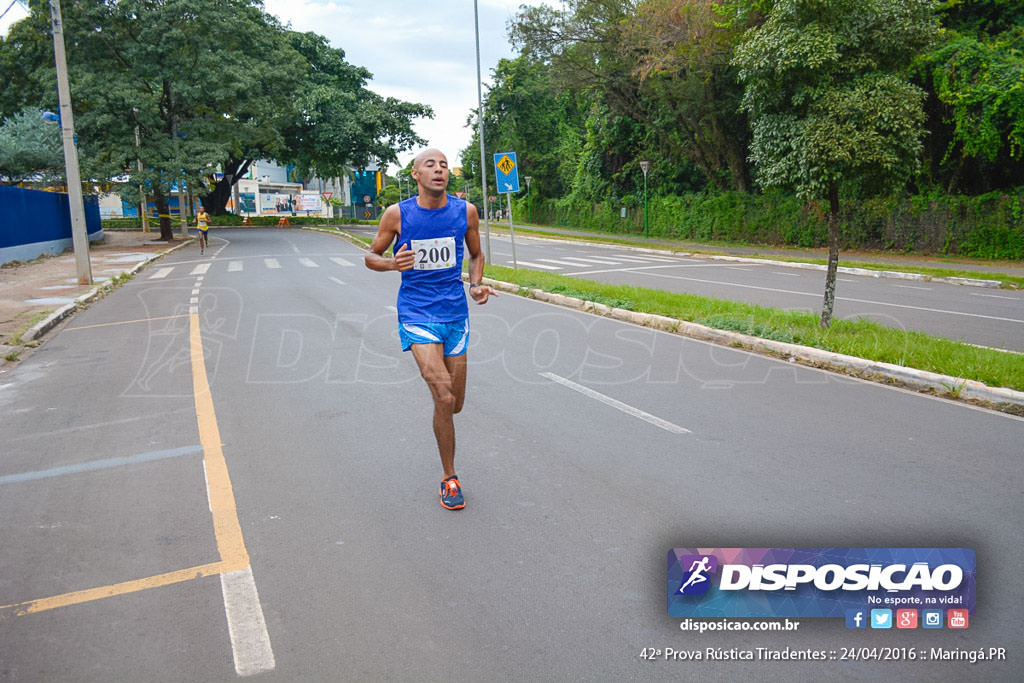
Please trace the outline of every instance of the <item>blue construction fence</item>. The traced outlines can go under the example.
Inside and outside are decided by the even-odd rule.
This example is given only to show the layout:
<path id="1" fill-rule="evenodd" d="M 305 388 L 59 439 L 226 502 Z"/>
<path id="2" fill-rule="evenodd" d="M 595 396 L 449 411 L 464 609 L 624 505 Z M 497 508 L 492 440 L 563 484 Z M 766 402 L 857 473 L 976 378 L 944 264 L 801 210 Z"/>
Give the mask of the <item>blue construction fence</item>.
<path id="1" fill-rule="evenodd" d="M 0 264 L 16 261 L 30 261 L 44 254 L 58 254 L 73 246 L 68 194 L 0 185 Z M 87 195 L 84 200 L 87 233 L 90 241 L 101 239 L 103 235 L 97 196 Z"/>

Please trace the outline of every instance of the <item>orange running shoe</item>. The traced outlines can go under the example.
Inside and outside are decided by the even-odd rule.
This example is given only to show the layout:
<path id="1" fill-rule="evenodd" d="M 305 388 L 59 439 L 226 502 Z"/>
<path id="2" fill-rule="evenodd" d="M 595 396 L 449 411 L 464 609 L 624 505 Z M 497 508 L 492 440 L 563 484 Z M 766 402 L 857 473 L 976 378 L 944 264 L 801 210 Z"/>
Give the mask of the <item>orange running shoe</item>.
<path id="1" fill-rule="evenodd" d="M 441 505 L 447 509 L 456 510 L 464 508 L 465 504 L 461 486 L 457 476 L 454 475 L 442 481 L 440 489 L 440 499 Z"/>

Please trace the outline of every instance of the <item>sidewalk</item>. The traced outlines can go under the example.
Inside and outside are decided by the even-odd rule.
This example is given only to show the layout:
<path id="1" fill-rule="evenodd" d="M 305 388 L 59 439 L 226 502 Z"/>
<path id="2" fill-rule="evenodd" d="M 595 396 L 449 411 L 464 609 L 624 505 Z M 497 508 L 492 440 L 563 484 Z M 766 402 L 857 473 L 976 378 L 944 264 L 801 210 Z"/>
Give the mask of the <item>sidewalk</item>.
<path id="1" fill-rule="evenodd" d="M 70 252 L 55 256 L 45 256 L 28 263 L 0 267 L 0 377 L 14 364 L 5 358 L 11 353 L 23 358 L 28 350 L 24 346 L 10 344 L 15 337 L 22 336 L 22 343 L 29 341 L 27 335 L 31 327 L 54 312 L 103 287 L 104 283 L 128 272 L 167 251 L 186 243 L 179 238 L 169 243 L 159 241 L 159 232 L 126 232 L 105 230 L 102 243 L 90 245 L 89 255 L 94 283 L 90 285 L 78 285 L 74 255 Z"/>
<path id="2" fill-rule="evenodd" d="M 633 246 L 658 249 L 664 248 L 710 254 L 717 254 L 768 259 L 781 258 L 788 260 L 807 260 L 826 261 L 828 257 L 828 248 L 814 248 L 755 246 L 737 246 L 655 238 L 645 238 L 641 235 L 626 233 L 607 233 L 528 224 L 514 225 L 517 230 L 541 232 L 572 237 L 579 239 L 612 240 L 629 243 Z M 840 251 L 840 266 L 854 262 L 893 266 L 893 270 L 900 270 L 900 266 L 977 272 L 981 278 L 984 273 L 996 273 L 1024 277 L 1024 262 L 988 261 L 968 258 L 908 255 L 877 252 Z M 491 222 L 491 229 L 507 231 L 507 222 Z"/>

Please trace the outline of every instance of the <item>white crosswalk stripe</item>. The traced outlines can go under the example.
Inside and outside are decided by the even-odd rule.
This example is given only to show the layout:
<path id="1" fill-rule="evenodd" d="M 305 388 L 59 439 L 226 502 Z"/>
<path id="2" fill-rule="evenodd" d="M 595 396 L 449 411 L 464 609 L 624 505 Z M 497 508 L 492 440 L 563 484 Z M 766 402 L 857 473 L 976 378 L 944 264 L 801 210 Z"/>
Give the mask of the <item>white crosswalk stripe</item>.
<path id="1" fill-rule="evenodd" d="M 545 263 L 549 263 L 556 264 L 560 266 L 568 266 L 576 268 L 582 267 L 580 263 L 574 263 L 570 261 L 561 260 L 553 259 L 537 259 Z"/>
<path id="2" fill-rule="evenodd" d="M 621 261 L 598 258 L 586 257 L 568 257 L 561 257 L 561 258 L 568 261 L 580 262 L 586 265 L 596 264 L 603 265 L 617 265 L 621 264 Z"/>
<path id="3" fill-rule="evenodd" d="M 169 267 L 164 267 L 160 268 L 153 273 L 148 279 L 162 279 L 168 276 L 173 270 L 173 266 Z"/>
<path id="4" fill-rule="evenodd" d="M 228 264 L 228 272 L 238 272 L 243 270 L 244 264 L 242 261 L 230 261 Z"/>
<path id="5" fill-rule="evenodd" d="M 194 275 L 198 275 L 205 274 L 209 269 L 211 265 L 210 263 L 203 263 L 195 266 L 190 274 Z"/>
<path id="6" fill-rule="evenodd" d="M 616 254 L 614 258 L 627 261 L 631 261 L 644 263 L 653 261 L 664 262 L 672 262 L 678 260 L 673 258 L 660 256 L 651 255 L 637 256 Z"/>
<path id="7" fill-rule="evenodd" d="M 304 258 L 299 258 L 299 263 L 303 266 L 309 268 L 317 268 L 320 266 L 310 259 L 302 257 Z"/>
<path id="8" fill-rule="evenodd" d="M 276 259 L 272 258 L 263 258 L 264 262 L 267 268 L 274 269 L 280 269 L 281 267 L 280 263 Z"/>
<path id="9" fill-rule="evenodd" d="M 518 265 L 523 266 L 530 268 L 535 268 L 545 270 L 561 270 L 561 267 L 542 264 L 518 260 Z"/>
<path id="10" fill-rule="evenodd" d="M 331 257 L 330 260 L 335 263 L 342 266 L 353 266 L 353 263 L 341 257 Z"/>

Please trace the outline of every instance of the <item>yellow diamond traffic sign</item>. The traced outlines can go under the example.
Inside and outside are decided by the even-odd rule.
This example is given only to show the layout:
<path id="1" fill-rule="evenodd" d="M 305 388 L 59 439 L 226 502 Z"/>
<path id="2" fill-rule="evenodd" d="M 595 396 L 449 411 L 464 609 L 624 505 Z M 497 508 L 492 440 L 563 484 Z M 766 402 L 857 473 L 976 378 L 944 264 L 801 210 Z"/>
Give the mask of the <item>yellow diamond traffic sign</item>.
<path id="1" fill-rule="evenodd" d="M 509 175 L 515 167 L 515 162 L 507 155 L 503 155 L 501 159 L 497 162 L 497 166 L 505 175 Z"/>
<path id="2" fill-rule="evenodd" d="M 495 173 L 495 186 L 498 193 L 514 193 L 519 192 L 519 186 L 517 162 L 517 157 L 515 152 L 501 152 L 493 154 Z"/>

